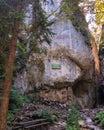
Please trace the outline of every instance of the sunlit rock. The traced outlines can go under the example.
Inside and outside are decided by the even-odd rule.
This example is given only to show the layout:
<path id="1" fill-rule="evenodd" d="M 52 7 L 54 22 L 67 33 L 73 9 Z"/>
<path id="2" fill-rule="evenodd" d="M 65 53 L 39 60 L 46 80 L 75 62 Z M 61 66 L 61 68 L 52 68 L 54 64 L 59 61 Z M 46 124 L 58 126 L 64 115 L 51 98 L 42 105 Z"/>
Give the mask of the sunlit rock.
<path id="1" fill-rule="evenodd" d="M 95 90 L 93 82 L 93 76 L 94 72 L 93 67 L 94 63 L 93 62 L 93 58 L 90 46 L 85 43 L 85 40 L 81 33 L 75 30 L 74 26 L 72 24 L 69 20 L 61 20 L 57 19 L 55 23 L 51 26 L 56 35 L 53 36 L 51 45 L 50 46 L 45 44 L 45 46 L 44 46 L 47 51 L 47 55 L 45 54 L 33 54 L 29 59 L 27 65 L 27 78 L 24 82 L 25 82 L 26 82 L 26 86 L 30 86 L 26 88 L 24 92 L 26 92 L 25 93 L 32 89 L 36 88 L 40 89 L 40 97 L 52 101 L 57 101 L 63 103 L 68 103 L 70 104 L 79 102 L 78 103 L 82 108 L 87 107 L 92 107 L 95 103 Z M 25 87 L 25 83 L 23 85 L 23 81 L 18 76 L 15 83 L 18 88 L 23 88 Z"/>

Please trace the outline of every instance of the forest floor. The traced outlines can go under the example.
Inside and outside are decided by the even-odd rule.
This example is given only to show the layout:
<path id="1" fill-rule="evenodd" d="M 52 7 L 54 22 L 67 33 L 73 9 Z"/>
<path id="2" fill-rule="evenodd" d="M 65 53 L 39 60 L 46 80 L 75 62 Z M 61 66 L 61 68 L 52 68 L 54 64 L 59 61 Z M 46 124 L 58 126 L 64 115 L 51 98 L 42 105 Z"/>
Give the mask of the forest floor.
<path id="1" fill-rule="evenodd" d="M 34 111 L 38 111 L 36 110 L 40 111 L 42 110 L 46 111 L 50 111 L 53 115 L 57 115 L 58 119 L 57 120 L 52 127 L 51 125 L 49 129 L 50 130 L 66 130 L 66 125 L 67 115 L 69 107 L 69 106 L 65 104 L 61 104 L 56 102 L 51 102 L 46 101 L 42 102 L 38 104 L 28 103 L 29 104 L 24 104 L 23 108 L 17 113 L 14 116 L 12 120 L 12 122 L 18 122 L 25 121 L 33 119 L 32 116 L 32 112 Z M 81 130 L 104 130 L 100 128 L 94 120 L 94 118 L 96 114 L 97 113 L 101 111 L 104 111 L 104 107 L 97 107 L 99 108 L 89 109 L 82 109 L 81 108 L 80 113 L 83 119 L 79 121 L 80 129 Z"/>
<path id="2" fill-rule="evenodd" d="M 95 115 L 99 112 L 104 111 L 104 107 L 103 106 L 99 106 L 101 107 L 90 109 L 81 109 L 80 112 L 82 119 L 83 120 L 79 120 L 80 130 L 104 130 L 100 128 L 100 127 L 94 119 Z M 42 106 L 39 108 L 43 109 L 43 106 L 44 106 L 44 108 L 44 109 L 49 110 L 54 114 L 58 112 L 62 114 L 61 115 L 60 119 L 56 122 L 55 122 L 54 126 L 51 126 L 49 130 L 66 130 L 66 122 L 67 118 L 68 110 L 69 107 L 67 105 L 63 104 L 58 104 L 57 107 L 53 105 L 49 104 L 51 105 L 46 106 L 45 104 L 45 106 L 44 105 Z"/>

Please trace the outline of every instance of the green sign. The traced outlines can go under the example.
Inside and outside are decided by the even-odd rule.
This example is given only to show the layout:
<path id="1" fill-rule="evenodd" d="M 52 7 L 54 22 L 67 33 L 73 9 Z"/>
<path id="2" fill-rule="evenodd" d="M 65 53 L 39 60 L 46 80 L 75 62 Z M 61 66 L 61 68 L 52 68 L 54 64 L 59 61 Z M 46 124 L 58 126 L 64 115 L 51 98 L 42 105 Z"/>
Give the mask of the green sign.
<path id="1" fill-rule="evenodd" d="M 61 69 L 61 65 L 59 64 L 53 64 L 51 65 L 52 69 Z"/>

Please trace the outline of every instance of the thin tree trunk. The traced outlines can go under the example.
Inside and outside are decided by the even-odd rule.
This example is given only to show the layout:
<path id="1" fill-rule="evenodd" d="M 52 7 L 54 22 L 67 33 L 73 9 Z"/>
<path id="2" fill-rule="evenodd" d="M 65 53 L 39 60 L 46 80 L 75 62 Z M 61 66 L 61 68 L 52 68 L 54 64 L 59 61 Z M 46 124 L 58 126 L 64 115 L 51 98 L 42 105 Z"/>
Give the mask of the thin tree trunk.
<path id="1" fill-rule="evenodd" d="M 11 87 L 12 79 L 14 64 L 16 49 L 16 47 L 18 36 L 19 22 L 16 20 L 14 20 L 13 34 L 13 38 L 11 43 L 10 50 L 9 58 L 8 63 L 6 70 L 6 74 L 5 79 L 3 91 L 3 97 L 1 105 L 0 118 L 0 130 L 6 130 L 7 120 L 8 109 L 9 101 Z"/>
<path id="2" fill-rule="evenodd" d="M 92 51 L 94 59 L 95 66 L 95 70 L 96 82 L 98 83 L 100 80 L 100 65 L 99 56 L 99 52 L 97 48 L 97 45 L 94 38 L 92 37 L 91 39 Z"/>

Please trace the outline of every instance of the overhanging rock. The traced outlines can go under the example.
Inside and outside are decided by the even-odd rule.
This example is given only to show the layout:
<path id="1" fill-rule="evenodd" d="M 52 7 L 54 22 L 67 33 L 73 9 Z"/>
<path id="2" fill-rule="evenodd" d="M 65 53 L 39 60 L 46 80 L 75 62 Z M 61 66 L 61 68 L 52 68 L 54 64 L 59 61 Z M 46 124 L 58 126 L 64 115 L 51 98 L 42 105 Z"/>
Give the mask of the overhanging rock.
<path id="1" fill-rule="evenodd" d="M 84 84 L 80 85 L 80 90 L 81 90 L 81 86 L 82 88 L 85 87 L 87 88 L 86 89 L 82 89 L 84 92 L 81 91 L 81 93 L 83 96 L 77 94 L 78 90 L 76 90 L 77 84 L 77 83 L 85 80 L 88 81 L 93 79 L 93 73 L 94 75 L 93 67 L 94 63 L 93 62 L 93 58 L 90 46 L 88 46 L 85 42 L 84 38 L 81 34 L 80 32 L 76 31 L 74 27 L 69 20 L 61 21 L 62 20 L 58 20 L 53 24 L 52 28 L 56 35 L 52 37 L 52 42 L 50 46 L 46 45 L 44 46 L 47 50 L 47 55 L 42 56 L 44 55 L 37 54 L 37 57 L 35 53 L 30 58 L 27 65 L 27 72 L 28 86 L 31 86 L 31 88 L 40 88 L 40 96 L 48 100 L 57 101 L 64 103 L 69 102 L 69 103 L 73 102 L 72 103 L 78 99 L 79 104 L 83 107 L 84 101 L 86 105 L 88 102 L 89 94 L 91 102 L 90 105 L 91 106 L 95 105 L 93 100 L 95 95 L 93 93 L 92 96 L 93 97 L 91 100 L 91 94 L 92 90 L 96 91 L 91 82 L 90 88 L 91 87 L 91 93 L 90 90 L 89 86 L 88 88 L 85 86 L 88 86 Z M 69 100 L 69 97 L 73 99 Z M 25 90 L 28 91 L 28 88 Z M 21 82 L 20 79 L 19 82 Z M 17 85 L 19 88 L 18 84 Z M 86 98 L 83 97 L 85 96 Z"/>

